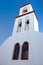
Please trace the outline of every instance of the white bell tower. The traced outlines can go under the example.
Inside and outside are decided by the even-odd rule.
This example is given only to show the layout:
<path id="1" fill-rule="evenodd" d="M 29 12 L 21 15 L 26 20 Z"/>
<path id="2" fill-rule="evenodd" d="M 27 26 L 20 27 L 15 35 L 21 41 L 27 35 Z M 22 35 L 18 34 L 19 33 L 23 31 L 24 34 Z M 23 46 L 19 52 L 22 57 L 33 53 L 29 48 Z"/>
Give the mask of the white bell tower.
<path id="1" fill-rule="evenodd" d="M 40 31 L 38 29 L 38 22 L 37 17 L 35 13 L 34 9 L 33 9 L 31 4 L 27 4 L 21 7 L 20 8 L 19 16 L 16 17 L 15 22 L 14 28 L 13 31 L 14 36 L 15 34 L 15 33 L 19 32 L 28 31 L 38 31 L 36 32 Z"/>

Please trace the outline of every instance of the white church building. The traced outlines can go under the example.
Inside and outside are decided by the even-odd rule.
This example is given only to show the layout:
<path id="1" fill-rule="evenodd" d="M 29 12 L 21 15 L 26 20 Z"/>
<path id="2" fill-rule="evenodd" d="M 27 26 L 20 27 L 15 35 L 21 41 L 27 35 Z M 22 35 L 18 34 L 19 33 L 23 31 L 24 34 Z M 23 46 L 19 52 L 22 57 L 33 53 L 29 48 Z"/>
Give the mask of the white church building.
<path id="1" fill-rule="evenodd" d="M 38 21 L 37 17 L 33 8 L 31 4 L 27 4 L 21 7 L 20 8 L 19 16 L 16 17 L 14 26 L 12 34 L 0 47 L 0 65 L 43 65 L 43 33 L 41 33 L 39 32 Z"/>

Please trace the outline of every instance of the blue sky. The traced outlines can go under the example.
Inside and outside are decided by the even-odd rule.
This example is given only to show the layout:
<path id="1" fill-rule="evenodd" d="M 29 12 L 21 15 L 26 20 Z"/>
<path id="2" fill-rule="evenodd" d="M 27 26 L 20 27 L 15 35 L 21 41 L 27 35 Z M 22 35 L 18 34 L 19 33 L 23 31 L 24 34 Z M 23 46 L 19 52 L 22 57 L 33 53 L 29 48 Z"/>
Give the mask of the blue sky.
<path id="1" fill-rule="evenodd" d="M 32 3 L 32 5 L 35 11 L 38 18 L 39 28 L 39 30 L 42 34 L 43 32 L 43 0 L 0 0 L 0 45 L 10 36 L 11 36 L 13 29 L 15 18 L 15 17 L 19 15 L 19 10 L 20 6 L 21 6 L 28 3 Z"/>

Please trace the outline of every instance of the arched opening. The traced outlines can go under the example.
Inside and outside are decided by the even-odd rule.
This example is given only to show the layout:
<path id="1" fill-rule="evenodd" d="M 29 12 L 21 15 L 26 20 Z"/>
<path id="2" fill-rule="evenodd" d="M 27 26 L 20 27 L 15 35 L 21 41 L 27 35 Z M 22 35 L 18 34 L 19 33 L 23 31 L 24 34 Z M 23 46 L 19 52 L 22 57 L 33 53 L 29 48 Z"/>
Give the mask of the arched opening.
<path id="1" fill-rule="evenodd" d="M 25 30 L 29 30 L 29 19 L 27 19 L 25 25 Z"/>
<path id="2" fill-rule="evenodd" d="M 13 56 L 13 60 L 18 60 L 19 56 L 19 53 L 20 47 L 19 43 L 16 43 L 14 50 Z"/>
<path id="3" fill-rule="evenodd" d="M 28 42 L 24 42 L 22 48 L 22 52 L 21 59 L 24 60 L 28 60 L 28 49 L 29 45 Z"/>
<path id="4" fill-rule="evenodd" d="M 22 10 L 23 14 L 27 13 L 27 7 L 23 8 L 23 12 Z"/>
<path id="5" fill-rule="evenodd" d="M 18 23 L 17 32 L 20 32 L 21 31 L 22 23 L 22 19 L 18 20 Z"/>

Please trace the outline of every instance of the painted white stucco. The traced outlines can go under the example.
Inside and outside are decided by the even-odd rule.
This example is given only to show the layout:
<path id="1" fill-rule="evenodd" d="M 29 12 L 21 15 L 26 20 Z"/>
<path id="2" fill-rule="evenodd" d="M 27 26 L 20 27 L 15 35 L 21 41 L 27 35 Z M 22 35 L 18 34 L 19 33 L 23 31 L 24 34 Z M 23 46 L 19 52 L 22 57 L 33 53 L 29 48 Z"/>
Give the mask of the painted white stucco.
<path id="1" fill-rule="evenodd" d="M 25 65 L 23 64 L 28 65 L 43 65 L 43 33 L 40 33 L 38 27 L 38 21 L 34 13 L 33 11 L 33 13 L 25 15 L 21 17 L 16 18 L 15 21 L 15 22 L 12 35 L 0 46 L 0 65 Z M 26 60 L 21 60 L 21 56 L 22 46 L 25 41 L 27 41 L 29 44 L 29 50 L 28 55 L 29 53 L 28 58 L 30 59 Z M 20 46 L 19 59 L 17 60 L 12 60 L 13 55 L 14 47 L 17 42 L 21 45 Z M 27 17 L 29 17 L 29 30 L 24 30 L 25 26 L 25 22 Z M 17 32 L 17 30 L 19 19 L 22 19 L 22 24 L 21 31 L 19 32 Z"/>
<path id="2" fill-rule="evenodd" d="M 26 65 L 30 64 L 28 65 L 43 65 L 43 34 L 38 32 L 32 32 L 24 31 L 26 32 L 19 33 L 14 36 L 16 37 L 12 36 L 6 40 L 0 48 L 1 49 L 0 52 L 0 64 L 3 65 L 20 65 L 18 64 L 23 65 L 25 64 Z M 20 60 L 12 60 L 14 48 L 14 45 L 18 42 L 19 42 L 21 47 L 23 46 L 21 45 L 25 42 L 23 41 L 28 41 L 29 43 L 29 60 L 21 60 L 21 56 L 19 59 Z M 24 40 L 24 38 L 25 38 L 25 39 Z M 20 51 L 21 51 L 21 50 L 20 49 Z"/>

